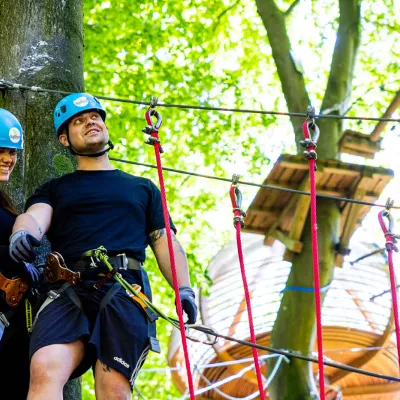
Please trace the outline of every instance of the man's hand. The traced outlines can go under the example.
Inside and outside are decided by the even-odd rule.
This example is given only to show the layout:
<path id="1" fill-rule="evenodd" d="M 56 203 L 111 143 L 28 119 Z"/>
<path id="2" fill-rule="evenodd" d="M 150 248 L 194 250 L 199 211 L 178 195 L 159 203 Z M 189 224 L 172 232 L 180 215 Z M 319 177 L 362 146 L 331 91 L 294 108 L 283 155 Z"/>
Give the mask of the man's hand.
<path id="1" fill-rule="evenodd" d="M 183 286 L 183 285 L 179 287 L 179 291 L 181 302 L 182 307 L 188 317 L 188 319 L 187 323 L 190 324 L 195 324 L 197 317 L 197 307 L 195 303 L 195 294 L 192 288 L 188 286 Z"/>
<path id="2" fill-rule="evenodd" d="M 39 246 L 40 242 L 27 231 L 25 230 L 20 230 L 13 233 L 10 238 L 9 254 L 12 259 L 17 262 L 27 261 L 28 262 L 33 262 L 36 256 L 36 252 L 34 248 Z"/>

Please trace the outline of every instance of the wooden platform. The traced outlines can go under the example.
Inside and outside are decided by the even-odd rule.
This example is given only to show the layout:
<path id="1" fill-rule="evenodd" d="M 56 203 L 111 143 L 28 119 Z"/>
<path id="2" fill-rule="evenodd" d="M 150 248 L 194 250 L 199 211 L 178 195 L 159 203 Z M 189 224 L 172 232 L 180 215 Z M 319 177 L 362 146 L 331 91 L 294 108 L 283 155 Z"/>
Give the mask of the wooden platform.
<path id="1" fill-rule="evenodd" d="M 373 159 L 376 153 L 381 150 L 381 140 L 372 140 L 370 135 L 366 135 L 361 133 L 349 130 L 346 130 L 343 134 L 341 138 L 338 143 L 340 152 L 359 156 L 371 159 Z"/>
<path id="2" fill-rule="evenodd" d="M 265 244 L 271 245 L 276 239 L 282 242 L 288 250 L 285 255 L 285 260 L 291 260 L 294 253 L 301 253 L 303 245 L 300 240 L 310 205 L 310 196 L 277 190 L 261 188 L 248 209 L 243 231 L 265 235 Z M 376 201 L 389 181 L 393 178 L 393 170 L 346 163 L 334 160 L 317 160 L 317 166 L 316 177 L 317 193 L 327 195 L 350 198 L 370 202 Z M 302 156 L 282 154 L 277 161 L 263 184 L 277 187 L 300 190 L 309 192 L 309 168 L 307 160 Z M 340 234 L 342 248 L 346 248 L 353 233 L 368 212 L 371 207 L 366 205 L 361 205 L 340 201 L 339 206 L 342 211 Z M 343 260 L 343 254 L 338 254 L 337 265 L 341 267 Z"/>

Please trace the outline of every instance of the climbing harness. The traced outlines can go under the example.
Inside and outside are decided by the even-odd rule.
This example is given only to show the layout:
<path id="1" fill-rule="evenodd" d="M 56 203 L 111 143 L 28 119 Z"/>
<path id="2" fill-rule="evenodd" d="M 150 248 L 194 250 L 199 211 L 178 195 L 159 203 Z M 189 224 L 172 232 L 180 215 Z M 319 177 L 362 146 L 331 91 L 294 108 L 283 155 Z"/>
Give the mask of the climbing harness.
<path id="1" fill-rule="evenodd" d="M 28 284 L 24 280 L 20 278 L 10 279 L 6 278 L 1 272 L 0 275 L 0 288 L 5 294 L 6 303 L 12 307 L 16 307 L 19 304 L 28 288 Z"/>
<path id="2" fill-rule="evenodd" d="M 304 136 L 304 140 L 300 141 L 300 145 L 305 147 L 304 156 L 309 162 L 310 188 L 311 199 L 310 201 L 311 223 L 312 247 L 313 264 L 314 286 L 314 290 L 316 313 L 317 335 L 319 374 L 319 381 L 320 399 L 325 400 L 325 390 L 324 373 L 323 352 L 321 306 L 321 294 L 319 274 L 318 240 L 317 231 L 316 198 L 316 184 L 315 177 L 317 154 L 315 150 L 317 146 L 320 132 L 318 127 L 315 122 L 315 111 L 313 107 L 308 107 L 307 112 L 307 117 L 302 126 Z"/>
<path id="3" fill-rule="evenodd" d="M 242 193 L 238 187 L 239 175 L 234 174 L 232 178 L 232 184 L 229 192 L 231 200 L 234 215 L 233 220 L 233 224 L 236 231 L 236 235 L 238 254 L 246 303 L 249 322 L 249 326 L 251 341 L 252 343 L 256 344 L 256 339 L 253 320 L 251 304 L 251 297 L 249 291 L 245 270 L 243 252 L 241 238 L 241 230 L 244 226 L 244 218 L 247 214 L 241 209 L 242 205 Z M 261 400 L 265 400 L 265 390 L 263 384 L 259 360 L 258 353 L 256 348 L 252 348 L 253 355 L 259 391 Z"/>
<path id="4" fill-rule="evenodd" d="M 398 309 L 396 282 L 395 274 L 393 264 L 393 250 L 398 252 L 398 249 L 396 245 L 397 240 L 400 236 L 395 234 L 393 230 L 394 228 L 394 220 L 390 212 L 390 209 L 393 205 L 393 201 L 388 198 L 386 205 L 386 209 L 379 212 L 378 217 L 379 222 L 385 237 L 386 243 L 385 245 L 388 256 L 388 262 L 390 278 L 391 290 L 396 333 L 396 339 L 397 345 L 398 357 L 399 369 L 400 367 L 400 331 Z M 385 216 L 388 220 L 388 224 L 387 226 L 384 220 Z"/>
<path id="5" fill-rule="evenodd" d="M 165 188 L 160 154 L 163 152 L 158 134 L 159 129 L 162 123 L 162 118 L 160 113 L 155 108 L 158 102 L 158 98 L 154 96 L 151 100 L 150 105 L 145 114 L 147 125 L 142 131 L 150 136 L 145 143 L 149 144 L 154 146 L 159 180 L 164 220 L 167 238 L 173 283 L 175 293 L 177 313 L 178 313 L 179 324 L 187 374 L 189 391 L 191 400 L 195 400 L 193 380 L 192 376 L 185 332 L 185 325 L 183 319 L 183 312 L 180 298 L 178 281 L 172 239 L 167 201 L 165 192 Z M 156 123 L 153 123 L 152 117 L 156 117 Z"/>

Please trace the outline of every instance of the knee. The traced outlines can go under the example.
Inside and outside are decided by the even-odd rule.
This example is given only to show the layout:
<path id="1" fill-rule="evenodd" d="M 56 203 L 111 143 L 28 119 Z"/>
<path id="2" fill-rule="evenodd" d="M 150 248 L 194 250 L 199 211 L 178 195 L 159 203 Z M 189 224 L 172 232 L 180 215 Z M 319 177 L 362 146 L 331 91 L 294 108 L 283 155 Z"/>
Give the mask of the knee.
<path id="1" fill-rule="evenodd" d="M 33 386 L 39 385 L 37 386 L 56 385 L 64 385 L 68 379 L 62 372 L 61 364 L 59 360 L 55 360 L 50 357 L 43 355 L 35 354 L 31 361 L 30 372 L 30 385 Z"/>

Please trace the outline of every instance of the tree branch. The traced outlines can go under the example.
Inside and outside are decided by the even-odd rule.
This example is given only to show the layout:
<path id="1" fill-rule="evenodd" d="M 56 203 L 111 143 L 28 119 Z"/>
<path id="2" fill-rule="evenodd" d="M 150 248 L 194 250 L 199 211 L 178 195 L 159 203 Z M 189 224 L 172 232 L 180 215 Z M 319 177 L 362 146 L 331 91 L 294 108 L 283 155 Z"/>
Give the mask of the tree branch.
<path id="1" fill-rule="evenodd" d="M 301 1 L 302 0 L 295 0 L 289 7 L 284 14 L 284 17 L 287 18 L 292 13 L 294 9 Z"/>
<path id="2" fill-rule="evenodd" d="M 217 16 L 215 21 L 213 30 L 215 33 L 216 28 L 217 28 L 220 21 L 224 15 L 234 8 L 239 4 L 241 0 L 237 0 L 237 1 L 233 3 L 233 4 L 228 7 Z"/>
<path id="3" fill-rule="evenodd" d="M 336 111 L 337 114 L 342 114 L 348 108 L 349 100 L 346 96 L 352 89 L 352 82 L 354 69 L 360 38 L 360 33 L 359 29 L 360 21 L 360 4 L 361 0 L 339 0 L 340 13 L 339 24 L 335 46 L 332 58 L 331 68 L 324 98 L 321 107 L 321 111 L 330 108 L 336 104 L 341 104 L 341 109 Z M 342 133 L 342 122 L 337 119 L 335 128 L 329 140 L 325 140 L 326 147 L 322 147 L 329 158 L 335 158 L 337 151 L 336 144 Z M 321 120 L 320 126 L 328 123 Z"/>
<path id="4" fill-rule="evenodd" d="M 281 83 L 283 92 L 287 103 L 288 110 L 291 112 L 305 112 L 309 103 L 309 98 L 306 89 L 303 75 L 296 70 L 295 66 L 290 54 L 291 47 L 285 24 L 285 14 L 279 10 L 274 0 L 256 0 L 258 12 L 266 29 L 273 56 Z M 297 117 L 292 117 L 291 120 L 295 133 L 296 144 L 303 138 L 301 130 L 297 129 L 304 120 Z M 294 6 L 295 1 L 291 7 Z"/>

